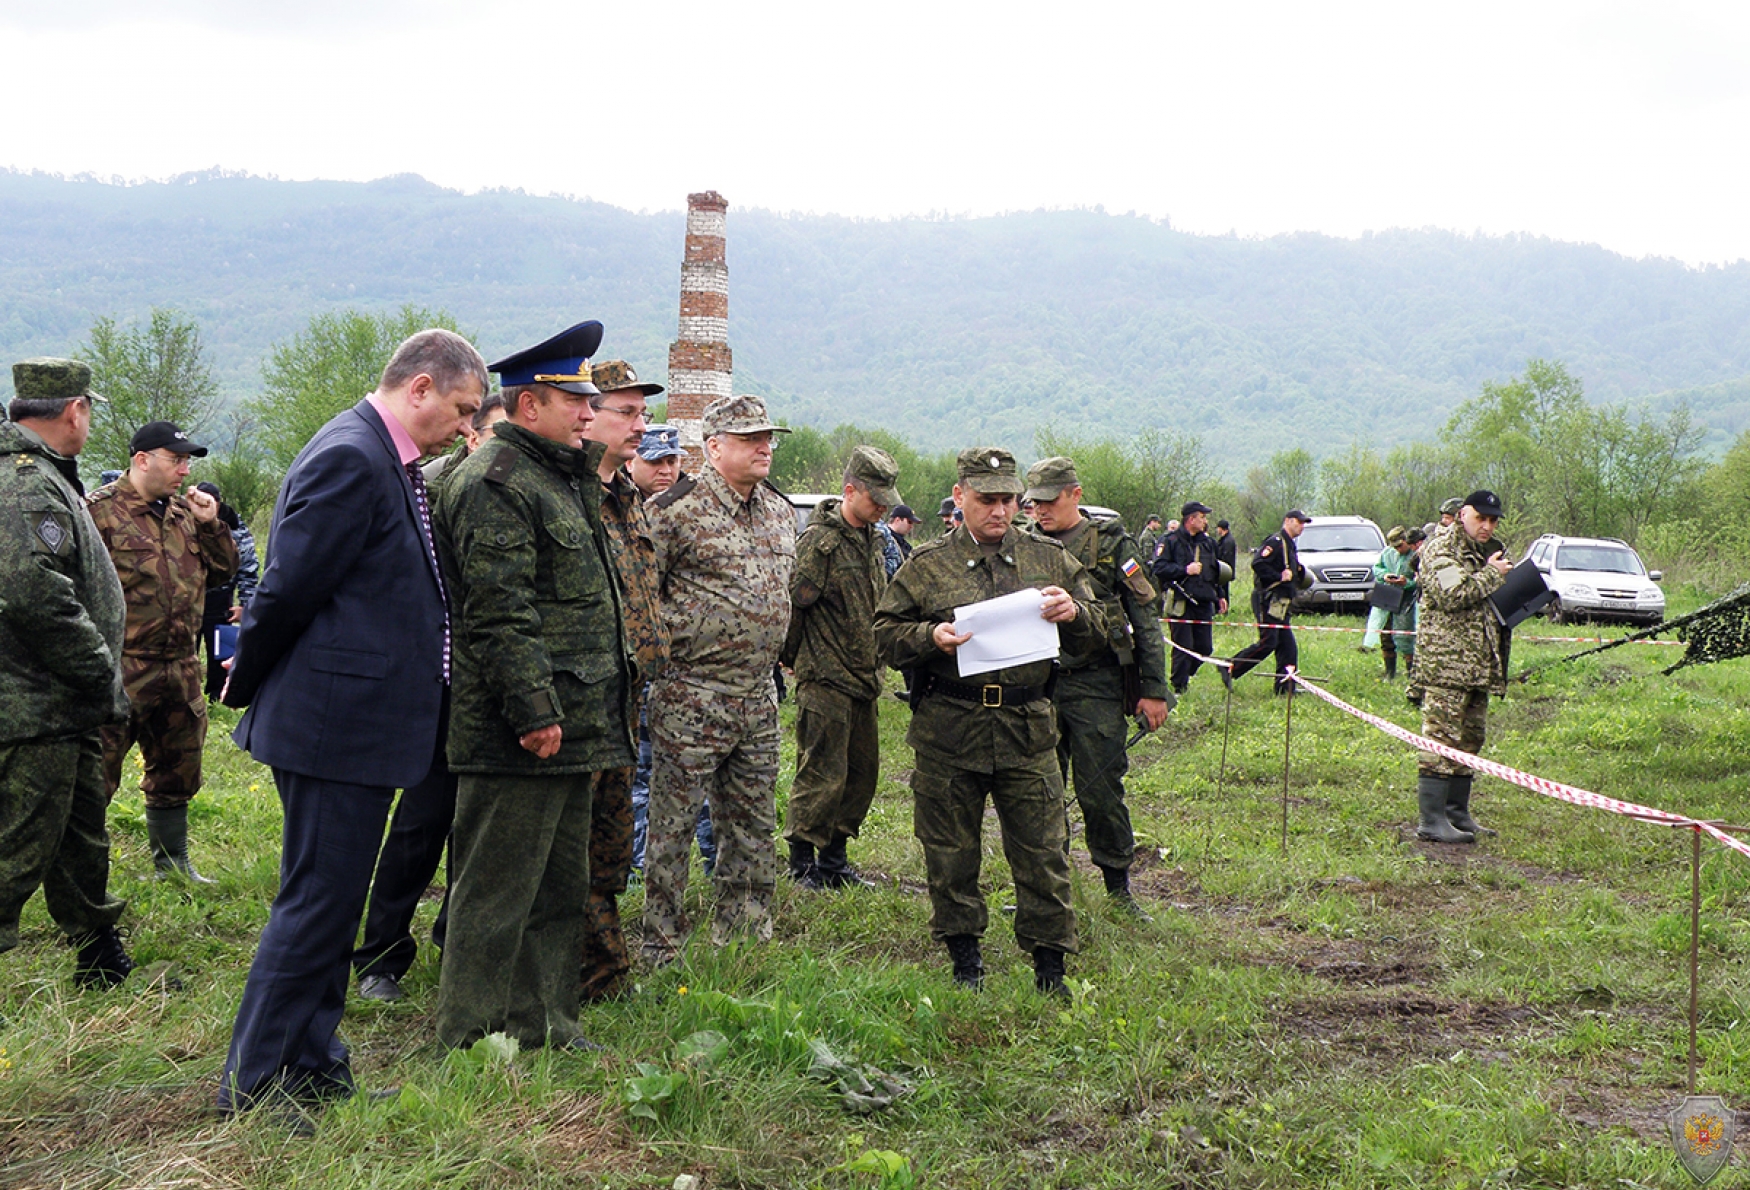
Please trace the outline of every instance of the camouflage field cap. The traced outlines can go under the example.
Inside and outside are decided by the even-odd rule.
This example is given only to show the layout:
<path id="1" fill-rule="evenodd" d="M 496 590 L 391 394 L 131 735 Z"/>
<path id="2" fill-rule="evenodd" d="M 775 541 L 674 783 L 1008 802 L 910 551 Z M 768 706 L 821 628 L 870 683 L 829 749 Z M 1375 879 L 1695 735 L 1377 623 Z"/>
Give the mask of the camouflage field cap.
<path id="1" fill-rule="evenodd" d="M 716 398 L 702 412 L 702 437 L 709 438 L 723 433 L 748 434 L 769 431 L 788 433 L 790 428 L 778 425 L 770 419 L 765 403 L 758 396 L 743 395 Z"/>
<path id="2" fill-rule="evenodd" d="M 1012 454 L 999 448 L 979 447 L 960 452 L 956 461 L 958 483 L 964 488 L 986 494 L 1008 494 L 1018 496 L 1026 489 L 1019 476 L 1017 462 Z"/>
<path id="3" fill-rule="evenodd" d="M 846 469 L 848 475 L 866 486 L 871 497 L 884 508 L 891 508 L 903 502 L 896 486 L 898 471 L 897 463 L 887 452 L 875 447 L 861 445 L 854 448 L 850 454 Z"/>
<path id="4" fill-rule="evenodd" d="M 1406 536 L 1406 531 L 1404 527 L 1400 525 L 1395 525 L 1385 534 L 1387 545 L 1396 546 L 1404 541 Z"/>
<path id="5" fill-rule="evenodd" d="M 89 388 L 92 370 L 88 364 L 78 360 L 53 357 L 33 357 L 13 364 L 14 395 L 20 400 L 67 400 L 84 396 L 92 401 L 107 403 L 106 399 Z"/>
<path id="6" fill-rule="evenodd" d="M 622 360 L 607 360 L 591 363 L 591 381 L 602 394 L 627 390 L 637 390 L 647 397 L 666 391 L 662 385 L 651 382 L 641 382 L 630 364 Z"/>
<path id="7" fill-rule="evenodd" d="M 1055 456 L 1041 460 L 1029 468 L 1026 477 L 1026 489 L 1022 497 L 1027 501 L 1053 500 L 1065 490 L 1080 485 L 1073 460 L 1063 456 Z"/>
<path id="8" fill-rule="evenodd" d="M 1443 515 L 1447 515 L 1456 516 L 1459 510 L 1463 506 L 1464 500 L 1458 497 L 1452 497 L 1441 504 L 1439 512 Z"/>

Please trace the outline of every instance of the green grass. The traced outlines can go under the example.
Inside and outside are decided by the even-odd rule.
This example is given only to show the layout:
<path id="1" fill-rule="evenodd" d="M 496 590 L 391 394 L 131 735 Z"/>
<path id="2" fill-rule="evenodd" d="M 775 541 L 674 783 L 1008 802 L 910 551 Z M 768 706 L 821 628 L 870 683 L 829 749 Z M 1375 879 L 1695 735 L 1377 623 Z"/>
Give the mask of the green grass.
<path id="1" fill-rule="evenodd" d="M 432 1040 L 437 964 L 425 945 L 400 1005 L 351 1004 L 343 1027 L 364 1084 L 405 1088 L 393 1103 L 352 1102 L 329 1113 L 315 1141 L 290 1142 L 262 1119 L 219 1120 L 208 1111 L 247 966 L 277 880 L 279 809 L 268 774 L 232 748 L 219 710 L 191 831 L 197 862 L 220 883 L 209 890 L 151 881 L 137 792 L 113 807 L 114 879 L 136 959 L 173 963 L 187 989 L 74 992 L 70 957 L 37 899 L 26 911 L 23 946 L 0 959 L 0 1185 L 102 1187 L 666 1187 L 689 1172 L 705 1187 L 1615 1187 L 1688 1185 L 1661 1130 L 1687 1079 L 1689 838 L 1478 778 L 1475 814 L 1501 833 L 1473 848 L 1435 848 L 1414 842 L 1414 760 L 1408 749 L 1310 698 L 1295 700 L 1287 852 L 1281 846 L 1284 708 L 1261 673 L 1238 683 L 1223 778 L 1224 696 L 1214 674 L 1202 673 L 1163 731 L 1136 746 L 1129 795 L 1142 848 L 1133 882 L 1157 921 L 1140 927 L 1113 913 L 1077 839 L 1077 904 L 1084 950 L 1070 964 L 1077 995 L 1068 1007 L 1038 998 L 1000 906 L 1012 900 L 993 820 L 987 833 L 988 986 L 976 994 L 952 986 L 945 954 L 930 942 L 921 853 L 911 835 L 904 705 L 882 700 L 884 783 L 854 859 L 883 879 L 873 893 L 815 896 L 780 887 L 773 943 L 714 951 L 701 940 L 678 968 L 643 976 L 633 999 L 587 1010 L 584 1027 L 608 1049 L 599 1057 L 448 1055 Z M 1493 708 L 1487 753 L 1505 763 L 1599 792 L 1695 815 L 1743 822 L 1742 791 L 1750 774 L 1750 667 L 1739 661 L 1657 677 L 1676 649 L 1632 646 L 1551 670 Z M 1709 843 L 1704 850 L 1700 1089 L 1736 1103 L 1750 1097 L 1749 863 Z M 1303 666 L 1348 701 L 1407 726 L 1420 721 L 1353 635 L 1303 632 Z M 884 1111 L 853 1115 L 836 1087 L 809 1074 L 813 1045 L 911 1088 Z M 684 1055 L 683 1041 L 709 1029 L 726 1040 L 716 1056 Z M 1518 643 L 1518 666 L 1578 647 Z M 1217 649 L 1236 650 L 1250 634 L 1218 629 Z M 642 903 L 635 888 L 624 904 L 634 934 Z M 421 907 L 421 940 L 437 906 Z"/>

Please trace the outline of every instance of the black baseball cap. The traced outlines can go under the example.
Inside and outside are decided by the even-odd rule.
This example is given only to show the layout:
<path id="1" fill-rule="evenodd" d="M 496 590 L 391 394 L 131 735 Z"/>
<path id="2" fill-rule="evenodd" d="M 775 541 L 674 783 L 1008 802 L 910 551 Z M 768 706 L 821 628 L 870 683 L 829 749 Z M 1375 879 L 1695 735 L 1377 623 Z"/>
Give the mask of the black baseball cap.
<path id="1" fill-rule="evenodd" d="M 1299 509 L 1292 509 L 1286 513 L 1283 519 L 1288 520 L 1292 519 L 1304 523 L 1311 523 L 1312 518 Z"/>
<path id="2" fill-rule="evenodd" d="M 1464 499 L 1463 504 L 1469 506 L 1480 515 L 1495 518 L 1503 517 L 1504 512 L 1500 499 L 1494 492 L 1479 488 Z"/>
<path id="3" fill-rule="evenodd" d="M 1194 500 L 1186 503 L 1182 506 L 1180 516 L 1182 520 L 1195 513 L 1209 513 L 1213 511 L 1211 507 Z"/>
<path id="4" fill-rule="evenodd" d="M 191 441 L 183 430 L 170 421 L 153 421 L 145 424 L 136 431 L 130 442 L 130 455 L 165 448 L 175 454 L 204 457 L 209 454 L 208 448 Z"/>

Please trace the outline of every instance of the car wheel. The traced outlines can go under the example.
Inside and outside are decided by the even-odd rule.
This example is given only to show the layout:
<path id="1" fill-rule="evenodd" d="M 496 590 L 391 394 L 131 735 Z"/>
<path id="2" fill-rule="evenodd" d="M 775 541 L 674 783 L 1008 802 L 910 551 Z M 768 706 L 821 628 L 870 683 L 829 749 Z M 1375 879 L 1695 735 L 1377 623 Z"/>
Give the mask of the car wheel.
<path id="1" fill-rule="evenodd" d="M 1548 618 L 1553 624 L 1562 625 L 1570 622 L 1566 616 L 1559 596 L 1552 599 L 1547 609 Z"/>

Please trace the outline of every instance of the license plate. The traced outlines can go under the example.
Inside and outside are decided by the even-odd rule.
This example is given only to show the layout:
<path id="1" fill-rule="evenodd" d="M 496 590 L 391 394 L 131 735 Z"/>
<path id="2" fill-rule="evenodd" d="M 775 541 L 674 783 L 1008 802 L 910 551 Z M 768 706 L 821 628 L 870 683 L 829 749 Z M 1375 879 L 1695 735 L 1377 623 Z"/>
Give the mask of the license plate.
<path id="1" fill-rule="evenodd" d="M 1602 599 L 1600 603 L 1600 607 L 1607 610 L 1633 610 L 1637 607 L 1635 601 L 1624 600 Z"/>
<path id="2" fill-rule="evenodd" d="M 1360 591 L 1334 591 L 1330 593 L 1333 601 L 1362 601 L 1366 599 L 1368 592 Z"/>

